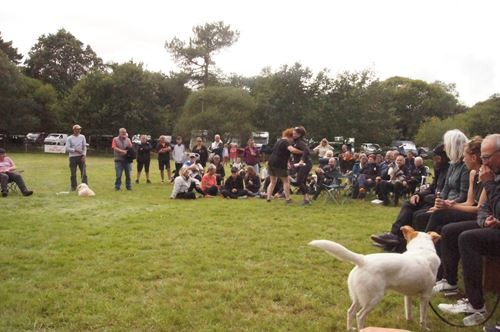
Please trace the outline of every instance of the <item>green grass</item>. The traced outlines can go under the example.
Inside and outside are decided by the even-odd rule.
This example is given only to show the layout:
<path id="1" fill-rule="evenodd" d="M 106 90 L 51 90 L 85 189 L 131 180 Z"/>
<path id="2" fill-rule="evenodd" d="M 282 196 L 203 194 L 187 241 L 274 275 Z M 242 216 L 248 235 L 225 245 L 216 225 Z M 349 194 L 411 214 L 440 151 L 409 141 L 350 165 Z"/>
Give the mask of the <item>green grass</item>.
<path id="1" fill-rule="evenodd" d="M 0 202 L 0 331 L 32 330 L 141 330 L 186 331 L 344 331 L 346 311 L 350 304 L 346 283 L 347 276 L 352 267 L 306 245 L 310 240 L 323 238 L 335 240 L 360 253 L 378 252 L 370 244 L 369 235 L 387 230 L 398 212 L 399 208 L 375 206 L 367 202 L 354 201 L 342 206 L 320 201 L 309 207 L 300 206 L 298 196 L 292 206 L 285 206 L 283 201 L 206 199 L 191 201 L 169 200 L 171 184 L 160 184 L 158 171 L 152 166 L 152 184 L 134 185 L 133 191 L 114 192 L 114 167 L 111 157 L 90 157 L 88 163 L 89 183 L 98 196 L 91 198 L 79 198 L 75 194 L 55 195 L 69 189 L 69 170 L 66 156 L 39 154 L 11 154 L 28 185 L 35 193 L 31 198 L 13 194 Z M 409 323 L 404 320 L 403 296 L 390 292 L 367 319 L 367 325 L 419 329 L 416 320 Z M 434 331 L 455 331 L 443 325 L 430 311 L 430 325 Z M 414 301 L 414 315 L 418 317 L 417 301 Z"/>

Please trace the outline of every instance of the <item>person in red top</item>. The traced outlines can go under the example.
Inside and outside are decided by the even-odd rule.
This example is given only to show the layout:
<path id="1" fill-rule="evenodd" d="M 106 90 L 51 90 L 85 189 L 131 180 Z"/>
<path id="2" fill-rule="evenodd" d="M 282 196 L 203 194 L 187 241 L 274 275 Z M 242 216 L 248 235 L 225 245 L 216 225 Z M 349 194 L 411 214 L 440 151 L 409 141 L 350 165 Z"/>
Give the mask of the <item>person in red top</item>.
<path id="1" fill-rule="evenodd" d="M 230 144 L 229 155 L 230 162 L 231 164 L 235 163 L 238 157 L 238 148 L 236 143 L 232 143 Z"/>
<path id="2" fill-rule="evenodd" d="M 201 189 L 205 196 L 212 197 L 212 196 L 216 196 L 218 194 L 218 190 L 216 172 L 216 166 L 212 164 L 211 163 L 208 167 L 207 173 L 202 177 L 201 184 Z"/>
<path id="3" fill-rule="evenodd" d="M 249 139 L 248 139 L 246 148 L 244 150 L 243 155 L 243 159 L 246 165 L 251 166 L 252 166 L 257 174 L 261 173 L 260 172 L 259 161 L 260 163 L 260 156 L 259 151 L 255 144 L 255 141 L 251 138 Z"/>

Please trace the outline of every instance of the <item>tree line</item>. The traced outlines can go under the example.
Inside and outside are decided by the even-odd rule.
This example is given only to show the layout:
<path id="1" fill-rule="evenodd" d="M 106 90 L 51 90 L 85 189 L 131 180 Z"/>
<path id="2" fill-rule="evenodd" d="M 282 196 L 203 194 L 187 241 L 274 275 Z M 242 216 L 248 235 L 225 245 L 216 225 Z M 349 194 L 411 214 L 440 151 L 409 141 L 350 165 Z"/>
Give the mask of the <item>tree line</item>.
<path id="1" fill-rule="evenodd" d="M 169 134 L 189 136 L 192 129 L 224 133 L 229 132 L 245 137 L 252 131 L 269 131 L 272 137 L 278 137 L 282 128 L 303 124 L 308 130 L 308 136 L 317 139 L 336 136 L 355 137 L 357 142 L 371 142 L 387 144 L 394 139 L 416 139 L 418 145 L 434 146 L 447 129 L 460 128 L 469 135 L 493 133 L 500 123 L 500 95 L 495 95 L 469 108 L 460 103 L 454 85 L 441 82 L 430 82 L 403 77 L 393 77 L 380 81 L 372 71 L 346 72 L 332 76 L 326 69 L 315 74 L 307 67 L 299 63 L 284 65 L 275 71 L 265 67 L 260 74 L 252 77 L 225 75 L 216 67 L 215 56 L 222 48 L 229 47 L 239 39 L 239 32 L 220 22 L 193 27 L 193 37 L 186 41 L 175 38 L 165 42 L 165 47 L 179 66 L 179 71 L 167 74 L 145 70 L 142 64 L 133 62 L 104 64 L 89 44 L 85 45 L 69 32 L 63 29 L 54 34 L 41 35 L 24 60 L 11 41 L 4 41 L 0 33 L 0 131 L 17 134 L 35 131 L 66 131 L 75 123 L 79 123 L 87 134 L 115 134 L 118 128 L 126 127 L 130 133 Z"/>

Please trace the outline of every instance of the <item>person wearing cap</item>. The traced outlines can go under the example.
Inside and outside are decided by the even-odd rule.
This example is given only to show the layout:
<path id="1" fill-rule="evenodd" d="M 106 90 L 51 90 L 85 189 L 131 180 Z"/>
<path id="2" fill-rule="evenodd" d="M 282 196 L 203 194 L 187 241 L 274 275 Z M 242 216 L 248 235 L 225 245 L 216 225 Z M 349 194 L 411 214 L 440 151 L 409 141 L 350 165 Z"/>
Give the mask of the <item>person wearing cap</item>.
<path id="1" fill-rule="evenodd" d="M 231 174 L 225 181 L 224 187 L 221 191 L 222 197 L 227 198 L 236 199 L 240 197 L 246 197 L 246 193 L 244 189 L 244 185 L 243 178 L 240 174 L 238 168 L 232 166 L 231 170 Z"/>
<path id="2" fill-rule="evenodd" d="M 6 150 L 0 147 L 0 181 L 2 197 L 8 197 L 8 182 L 15 182 L 21 191 L 24 196 L 29 196 L 33 194 L 34 191 L 28 190 L 21 175 L 16 171 L 16 166 L 12 159 L 6 155 Z"/>
<path id="3" fill-rule="evenodd" d="M 387 249 L 395 249 L 399 251 L 404 250 L 405 242 L 401 233 L 400 228 L 406 225 L 412 225 L 413 219 L 419 215 L 424 214 L 434 205 L 435 193 L 443 190 L 449 165 L 449 160 L 444 148 L 444 144 L 439 144 L 433 151 L 434 178 L 432 184 L 426 189 L 412 196 L 408 201 L 403 204 L 398 216 L 392 226 L 390 231 L 379 235 L 372 235 L 371 240 Z"/>
<path id="4" fill-rule="evenodd" d="M 81 125 L 75 124 L 72 128 L 73 134 L 68 137 L 65 148 L 69 155 L 70 181 L 71 191 L 75 191 L 77 187 L 77 174 L 76 176 L 77 166 L 80 170 L 81 180 L 82 183 L 88 184 L 87 172 L 86 171 L 86 159 L 87 145 L 85 136 L 81 132 Z"/>

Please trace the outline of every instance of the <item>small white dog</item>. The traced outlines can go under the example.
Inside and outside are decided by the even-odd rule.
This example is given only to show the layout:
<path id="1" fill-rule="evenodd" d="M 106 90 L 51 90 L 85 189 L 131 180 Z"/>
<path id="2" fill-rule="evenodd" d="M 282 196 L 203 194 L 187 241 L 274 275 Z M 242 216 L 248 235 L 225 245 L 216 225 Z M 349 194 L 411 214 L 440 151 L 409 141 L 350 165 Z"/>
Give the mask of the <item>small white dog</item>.
<path id="1" fill-rule="evenodd" d="M 407 243 L 407 251 L 401 254 L 397 253 L 379 253 L 367 255 L 357 254 L 334 242 L 326 240 L 316 240 L 309 243 L 309 245 L 317 247 L 342 260 L 350 262 L 356 265 L 349 275 L 348 280 L 348 288 L 352 303 L 347 313 L 347 329 L 352 330 L 354 317 L 356 316 L 358 330 L 363 329 L 366 315 L 373 310 L 383 297 L 386 289 L 392 289 L 405 295 L 405 316 L 407 320 L 411 320 L 411 296 L 420 296 L 420 323 L 423 328 L 427 328 L 427 307 L 436 279 L 437 271 L 440 264 L 440 259 L 435 251 L 434 242 L 439 240 L 440 236 L 433 232 L 426 233 L 418 232 L 409 226 L 405 226 L 401 228 Z"/>
<path id="2" fill-rule="evenodd" d="M 83 183 L 82 183 L 77 186 L 77 188 L 78 196 L 85 197 L 95 196 L 95 192 L 89 188 L 87 184 Z"/>

